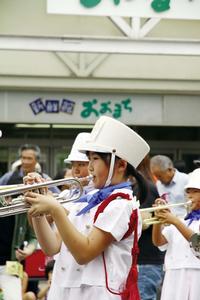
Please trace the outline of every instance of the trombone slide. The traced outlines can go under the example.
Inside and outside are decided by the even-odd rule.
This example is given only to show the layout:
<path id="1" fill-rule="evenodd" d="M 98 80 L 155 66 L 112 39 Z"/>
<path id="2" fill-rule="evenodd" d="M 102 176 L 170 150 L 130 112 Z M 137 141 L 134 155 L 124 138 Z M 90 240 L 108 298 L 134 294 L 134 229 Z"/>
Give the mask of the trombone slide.
<path id="1" fill-rule="evenodd" d="M 69 193 L 69 198 L 64 199 L 64 198 L 57 196 L 56 198 L 59 202 L 61 204 L 79 199 L 81 196 L 83 191 L 82 182 L 85 182 L 86 180 L 90 181 L 92 178 L 92 176 L 87 176 L 87 177 L 76 179 L 78 178 L 67 178 L 55 180 L 48 181 L 40 183 L 36 183 L 31 185 L 25 185 L 19 186 L 12 188 L 7 188 L 8 186 L 3 190 L 0 190 L 0 201 L 1 205 L 0 210 L 0 217 L 5 217 L 7 216 L 19 214 L 27 212 L 29 208 L 24 202 L 24 198 L 23 195 L 18 197 L 14 198 L 10 203 L 6 204 L 6 200 L 4 200 L 4 196 L 5 197 L 13 195 L 21 194 L 27 191 L 33 190 L 37 190 L 41 188 L 48 187 L 58 186 L 60 185 L 67 184 L 70 186 Z"/>
<path id="2" fill-rule="evenodd" d="M 158 210 L 166 209 L 180 206 L 189 206 L 191 203 L 191 201 L 186 201 L 188 202 L 180 203 L 176 203 L 163 205 L 159 205 L 157 206 L 151 207 L 140 209 L 140 212 L 154 212 Z"/>
<path id="3" fill-rule="evenodd" d="M 85 180 L 88 180 L 92 179 L 92 176 L 87 176 L 87 177 L 76 179 L 78 178 L 66 178 L 55 180 L 51 180 L 39 183 L 35 183 L 30 185 L 26 185 L 24 184 L 16 186 L 18 187 L 9 188 L 9 186 L 5 186 L 5 188 L 4 190 L 0 190 L 0 196 L 10 196 L 24 193 L 24 192 L 41 188 L 49 187 L 58 186 L 65 184 L 65 183 L 70 185 L 76 184 L 81 185 L 81 182 Z"/>
<path id="4" fill-rule="evenodd" d="M 191 203 L 191 201 L 189 201 L 182 203 L 178 203 L 162 205 L 157 206 L 153 207 L 146 208 L 140 209 L 140 212 L 147 212 L 151 213 L 159 210 L 171 208 L 180 206 L 184 206 L 186 207 L 190 205 Z M 160 224 L 161 223 L 157 217 L 155 215 L 154 217 L 146 218 L 148 219 L 143 219 L 143 224 L 147 226 L 150 225 L 156 224 Z"/>

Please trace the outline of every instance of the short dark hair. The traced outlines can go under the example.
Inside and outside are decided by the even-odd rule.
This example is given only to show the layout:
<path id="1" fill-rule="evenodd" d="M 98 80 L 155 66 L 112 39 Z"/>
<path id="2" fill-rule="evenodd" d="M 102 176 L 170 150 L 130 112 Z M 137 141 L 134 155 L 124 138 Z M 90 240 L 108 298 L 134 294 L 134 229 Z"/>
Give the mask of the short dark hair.
<path id="1" fill-rule="evenodd" d="M 21 157 L 22 151 L 27 150 L 33 150 L 35 153 L 37 161 L 38 160 L 39 160 L 41 156 L 41 152 L 39 146 L 32 144 L 25 144 L 21 146 L 18 151 L 19 157 Z"/>

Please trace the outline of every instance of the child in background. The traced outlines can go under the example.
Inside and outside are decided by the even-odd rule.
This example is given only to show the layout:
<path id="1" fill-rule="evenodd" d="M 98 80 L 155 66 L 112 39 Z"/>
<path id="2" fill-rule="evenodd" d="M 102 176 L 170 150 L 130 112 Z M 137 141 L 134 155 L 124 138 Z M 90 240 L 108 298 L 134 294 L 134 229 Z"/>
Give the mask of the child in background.
<path id="1" fill-rule="evenodd" d="M 37 299 L 42 299 L 46 300 L 48 295 L 49 290 L 51 285 L 52 275 L 54 265 L 55 261 L 53 260 L 52 260 L 48 262 L 45 268 L 45 276 L 47 280 L 47 285 L 43 286 L 40 290 L 37 295 Z"/>
<path id="2" fill-rule="evenodd" d="M 66 159 L 64 161 L 66 164 L 70 164 L 70 178 L 74 177 L 75 178 L 77 179 L 82 178 L 81 184 L 83 188 L 82 193 L 83 194 L 85 194 L 94 189 L 92 182 L 88 179 L 89 173 L 88 167 L 89 161 L 87 155 L 78 151 L 79 146 L 86 141 L 90 137 L 90 133 L 83 132 L 78 134 L 72 146 L 70 153 Z M 68 199 L 66 198 L 71 198 L 77 191 L 77 189 L 70 189 L 70 186 L 66 183 L 63 190 L 59 195 L 59 196 Z M 63 205 L 68 209 L 70 208 L 72 202 L 68 202 Z"/>
<path id="3" fill-rule="evenodd" d="M 26 202 L 30 204 L 29 214 L 32 219 L 33 225 L 40 244 L 47 255 L 52 256 L 59 252 L 54 267 L 51 286 L 49 291 L 48 300 L 58 300 L 90 299 L 107 300 L 128 299 L 131 292 L 135 300 L 139 298 L 137 284 L 137 271 L 135 258 L 137 253 L 137 236 L 141 234 L 142 224 L 136 199 L 133 195 L 131 183 L 128 179 L 130 175 L 136 177 L 141 202 L 145 196 L 145 182 L 143 176 L 135 170 L 138 165 L 149 151 L 149 146 L 138 134 L 117 120 L 103 116 L 96 123 L 91 133 L 89 140 L 80 146 L 80 150 L 88 154 L 89 162 L 89 170 L 93 177 L 93 184 L 98 191 L 94 193 L 89 193 L 74 203 L 67 215 L 65 209 L 50 195 L 43 195 L 32 192 L 28 192 L 25 196 Z M 44 214 L 51 214 L 58 230 L 57 234 L 52 230 Z M 33 179 L 31 177 L 26 179 L 27 183 Z M 127 281 L 128 273 L 130 276 Z"/>
<path id="4" fill-rule="evenodd" d="M 67 158 L 63 161 L 67 164 L 71 164 L 71 171 L 72 177 L 76 178 L 80 178 L 87 177 L 89 174 L 88 168 L 89 160 L 86 154 L 78 151 L 79 147 L 87 140 L 89 139 L 90 135 L 90 133 L 82 132 L 78 134 L 75 140 L 71 149 L 71 151 Z M 88 183 L 88 181 L 86 181 L 85 185 L 89 184 Z"/>
<path id="5" fill-rule="evenodd" d="M 34 293 L 31 291 L 27 291 L 28 285 L 28 274 L 25 272 L 23 272 L 22 285 L 22 299 L 25 300 L 36 300 L 36 296 L 35 293 Z"/>
<path id="6" fill-rule="evenodd" d="M 165 273 L 161 296 L 161 300 L 195 300 L 199 299 L 200 291 L 200 286 L 199 282 L 200 274 L 200 260 L 195 257 L 190 247 L 190 243 L 188 242 L 193 234 L 199 232 L 200 224 L 200 169 L 195 169 L 190 175 L 188 184 L 185 186 L 185 190 L 187 197 L 191 202 L 190 208 L 191 212 L 184 219 L 180 219 L 174 215 L 167 209 L 157 211 L 155 214 L 162 223 L 172 224 L 163 228 L 161 224 L 157 224 L 153 225 L 153 243 L 162 250 L 166 250 L 165 261 Z M 156 199 L 156 204 L 164 203 L 162 199 Z"/>
<path id="7" fill-rule="evenodd" d="M 64 161 L 66 164 L 70 164 L 71 177 L 78 178 L 86 178 L 83 182 L 82 180 L 81 183 L 83 187 L 83 193 L 85 194 L 92 190 L 93 190 L 93 186 L 91 182 L 87 177 L 88 177 L 89 173 L 88 168 L 89 160 L 86 154 L 82 153 L 78 151 L 79 146 L 86 141 L 90 137 L 90 133 L 83 132 L 78 134 L 74 142 L 69 155 L 68 156 Z M 71 196 L 66 192 L 69 187 L 68 188 L 66 183 L 65 188 L 65 190 L 58 196 L 66 197 L 66 198 Z M 70 203 L 64 206 L 66 206 L 69 208 Z"/>

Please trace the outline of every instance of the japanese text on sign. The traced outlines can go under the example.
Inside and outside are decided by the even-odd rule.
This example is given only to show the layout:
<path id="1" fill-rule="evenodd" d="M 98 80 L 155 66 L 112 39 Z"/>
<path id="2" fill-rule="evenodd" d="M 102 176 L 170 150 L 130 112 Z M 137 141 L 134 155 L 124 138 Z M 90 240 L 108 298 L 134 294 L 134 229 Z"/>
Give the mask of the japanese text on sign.
<path id="1" fill-rule="evenodd" d="M 114 103 L 113 106 L 111 101 L 109 101 L 98 103 L 98 99 L 94 99 L 90 101 L 83 102 L 83 106 L 84 108 L 82 112 L 81 111 L 81 115 L 83 118 L 87 118 L 91 115 L 95 115 L 97 117 L 101 116 L 99 115 L 109 114 L 114 118 L 118 119 L 119 118 L 121 117 L 123 110 L 127 110 L 128 112 L 132 112 L 131 99 L 129 98 L 122 100 L 118 103 Z"/>
<path id="2" fill-rule="evenodd" d="M 80 116 L 85 119 L 92 117 L 98 117 L 105 114 L 112 116 L 114 118 L 118 119 L 122 116 L 123 112 L 132 113 L 132 102 L 130 98 L 123 99 L 116 102 L 111 100 L 103 101 L 94 98 L 91 100 L 81 102 Z M 77 102 L 67 99 L 60 99 L 62 100 L 54 99 L 50 99 L 42 100 L 42 98 L 38 98 L 28 104 L 35 116 L 42 112 L 50 114 L 57 114 L 61 112 L 71 115 L 75 112 L 75 107 Z"/>
<path id="3" fill-rule="evenodd" d="M 157 12 L 162 12 L 167 10 L 170 9 L 170 0 L 153 0 L 151 3 L 151 7 Z M 91 8 L 95 7 L 99 4 L 100 4 L 102 0 L 80 0 L 81 5 L 82 5 L 87 8 Z M 116 6 L 120 4 L 121 2 L 121 0 L 112 0 Z"/>

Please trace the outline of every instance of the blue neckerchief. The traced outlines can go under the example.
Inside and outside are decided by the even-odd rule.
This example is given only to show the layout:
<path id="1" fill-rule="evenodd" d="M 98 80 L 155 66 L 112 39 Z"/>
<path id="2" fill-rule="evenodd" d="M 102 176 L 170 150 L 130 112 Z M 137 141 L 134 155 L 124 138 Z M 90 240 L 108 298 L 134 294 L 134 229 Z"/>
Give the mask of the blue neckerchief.
<path id="1" fill-rule="evenodd" d="M 185 218 L 183 219 L 186 220 L 190 220 L 188 225 L 189 225 L 191 224 L 193 220 L 200 220 L 200 209 L 196 210 L 194 210 L 187 214 Z"/>
<path id="2" fill-rule="evenodd" d="M 76 202 L 85 202 L 89 203 L 76 215 L 78 216 L 84 214 L 92 208 L 99 204 L 100 203 L 110 195 L 114 190 L 119 189 L 126 188 L 131 189 L 131 183 L 129 182 L 124 182 L 119 184 L 106 187 L 101 189 L 95 193 L 91 195 L 86 195 L 77 200 Z"/>

